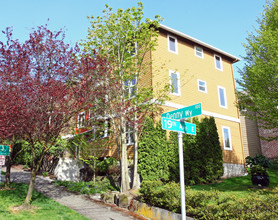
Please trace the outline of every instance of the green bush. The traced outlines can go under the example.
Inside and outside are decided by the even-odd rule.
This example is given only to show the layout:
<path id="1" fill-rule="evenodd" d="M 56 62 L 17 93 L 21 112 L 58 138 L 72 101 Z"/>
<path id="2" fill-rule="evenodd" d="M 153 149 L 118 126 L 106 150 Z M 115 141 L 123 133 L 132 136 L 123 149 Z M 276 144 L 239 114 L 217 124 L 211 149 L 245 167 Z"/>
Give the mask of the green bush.
<path id="1" fill-rule="evenodd" d="M 155 127 L 154 121 L 150 118 L 146 118 L 145 125 L 141 137 L 139 141 L 138 154 L 138 170 L 143 180 L 158 180 L 169 181 L 171 174 L 170 165 L 171 161 L 176 159 L 172 155 L 171 147 L 167 139 L 166 131 L 161 128 L 161 124 L 162 123 L 158 122 Z"/>
<path id="2" fill-rule="evenodd" d="M 239 197 L 228 195 L 224 195 L 216 190 L 204 191 L 206 190 L 200 191 L 194 190 L 188 187 L 185 191 L 186 207 L 186 211 L 188 216 L 194 217 L 194 219 L 268 219 L 278 219 L 278 196 L 277 198 L 278 187 L 271 191 L 261 190 L 253 192 L 244 197 Z M 141 197 L 141 201 L 146 202 L 150 205 L 170 210 L 171 211 L 180 213 L 180 186 L 176 183 L 170 183 L 163 185 L 162 181 L 148 181 L 142 183 L 142 188 L 140 189 Z"/>
<path id="3" fill-rule="evenodd" d="M 112 157 L 108 158 L 107 158 L 100 162 L 98 164 L 99 171 L 103 173 L 110 174 L 110 169 L 111 171 L 112 167 L 117 166 L 118 161 L 116 161 L 118 160 Z"/>
<path id="4" fill-rule="evenodd" d="M 265 168 L 269 168 L 271 164 L 271 161 L 269 159 L 262 155 L 258 155 L 258 154 L 254 157 L 249 156 L 245 158 L 246 160 L 246 164 L 251 167 L 255 165 L 259 165 Z"/>
<path id="5" fill-rule="evenodd" d="M 82 182 L 64 181 L 55 181 L 55 183 L 56 185 L 65 186 L 69 191 L 76 192 L 83 194 L 88 194 L 103 193 L 108 191 L 109 190 L 116 191 L 120 189 L 113 187 L 110 183 L 109 179 L 105 178 L 96 178 L 96 182 L 94 185 L 93 181 L 87 182 Z"/>
<path id="6" fill-rule="evenodd" d="M 200 121 L 195 117 L 192 122 L 196 124 L 197 132 L 197 136 L 191 135 L 183 134 L 184 161 L 184 170 L 185 184 L 190 185 L 201 183 L 210 183 L 220 178 L 223 174 L 223 157 L 216 126 L 214 118 L 210 117 L 211 118 L 205 118 Z M 164 182 L 179 181 L 179 168 L 178 141 L 177 132 L 170 132 L 170 136 L 167 140 L 166 131 L 161 129 L 161 122 L 154 124 L 152 119 L 148 118 L 145 123 L 145 128 L 144 128 L 139 142 L 138 155 L 138 170 L 143 180 L 161 180 Z"/>

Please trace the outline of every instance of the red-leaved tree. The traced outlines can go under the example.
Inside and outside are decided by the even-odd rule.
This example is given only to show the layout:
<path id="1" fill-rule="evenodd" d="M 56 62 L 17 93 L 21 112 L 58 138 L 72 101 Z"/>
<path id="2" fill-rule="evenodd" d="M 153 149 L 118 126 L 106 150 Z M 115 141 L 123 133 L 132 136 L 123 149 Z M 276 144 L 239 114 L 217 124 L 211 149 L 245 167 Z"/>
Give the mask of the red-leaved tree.
<path id="1" fill-rule="evenodd" d="M 107 77 L 110 73 L 109 66 L 105 58 L 101 58 L 96 54 L 90 57 L 85 54 L 80 52 L 80 49 L 76 46 L 72 48 L 64 42 L 64 31 L 52 32 L 46 26 L 39 26 L 30 33 L 29 39 L 22 43 L 12 38 L 12 30 L 9 28 L 2 32 L 6 35 L 6 42 L 0 42 L 0 138 L 5 139 L 9 139 L 15 136 L 27 141 L 32 148 L 33 159 L 32 170 L 28 192 L 25 200 L 24 205 L 30 205 L 36 175 L 42 163 L 44 156 L 55 143 L 63 130 L 69 127 L 77 113 L 85 109 L 89 108 L 93 109 L 95 114 L 102 114 L 102 105 L 92 105 L 97 102 L 104 103 L 100 100 L 105 99 L 106 93 L 106 86 L 115 85 L 117 82 L 112 82 L 111 77 Z M 40 144 L 42 148 L 39 155 L 35 155 L 35 150 L 36 144 Z M 107 78 L 111 79 L 107 83 Z"/>

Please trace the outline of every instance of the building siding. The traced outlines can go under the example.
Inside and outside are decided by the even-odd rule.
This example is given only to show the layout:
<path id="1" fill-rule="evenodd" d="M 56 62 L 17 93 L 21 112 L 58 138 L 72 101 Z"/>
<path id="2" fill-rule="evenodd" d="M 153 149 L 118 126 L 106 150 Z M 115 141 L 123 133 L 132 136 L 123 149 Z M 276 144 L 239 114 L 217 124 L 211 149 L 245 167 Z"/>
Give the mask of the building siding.
<path id="1" fill-rule="evenodd" d="M 223 149 L 223 159 L 224 163 L 237 164 L 244 164 L 244 157 L 241 134 L 240 122 L 238 109 L 235 105 L 237 101 L 235 93 L 236 92 L 232 66 L 233 60 L 225 55 L 214 51 L 210 48 L 199 45 L 174 33 L 170 33 L 161 28 L 158 40 L 158 46 L 152 54 L 152 59 L 153 85 L 159 85 L 158 87 L 154 87 L 154 89 L 162 88 L 166 83 L 170 83 L 169 70 L 178 72 L 180 77 L 180 95 L 169 95 L 170 99 L 163 107 L 164 112 L 175 110 L 175 109 L 199 103 L 202 103 L 203 117 L 213 115 L 215 118 L 221 145 Z M 223 143 L 222 126 L 229 127 L 232 141 L 232 150 L 224 150 Z M 172 36 L 177 39 L 178 54 L 168 51 L 168 35 Z M 225 88 L 226 96 L 227 108 L 220 107 L 218 89 L 219 86 Z M 222 63 L 223 71 L 216 69 L 215 66 L 214 55 L 216 54 L 222 58 Z M 198 91 L 198 79 L 206 82 L 207 88 L 207 93 Z M 200 46 L 203 50 L 203 58 L 195 56 L 195 51 L 194 46 Z"/>

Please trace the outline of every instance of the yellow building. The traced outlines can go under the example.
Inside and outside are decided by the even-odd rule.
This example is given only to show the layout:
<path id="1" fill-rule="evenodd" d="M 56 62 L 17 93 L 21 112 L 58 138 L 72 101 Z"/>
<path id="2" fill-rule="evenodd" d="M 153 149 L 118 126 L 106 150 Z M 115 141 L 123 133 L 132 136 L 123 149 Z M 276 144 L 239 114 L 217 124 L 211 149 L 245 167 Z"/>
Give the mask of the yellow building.
<path id="1" fill-rule="evenodd" d="M 239 61 L 239 58 L 185 34 L 163 25 L 160 25 L 159 31 L 158 44 L 155 51 L 151 52 L 152 66 L 152 81 L 154 88 L 164 85 L 166 81 L 171 84 L 173 89 L 170 95 L 171 100 L 166 102 L 163 107 L 165 113 L 166 112 L 202 102 L 202 116 L 213 116 L 215 119 L 219 135 L 221 145 L 223 149 L 224 176 L 240 175 L 244 174 L 244 158 L 240 124 L 240 119 L 239 112 L 236 106 L 235 83 L 232 64 Z"/>

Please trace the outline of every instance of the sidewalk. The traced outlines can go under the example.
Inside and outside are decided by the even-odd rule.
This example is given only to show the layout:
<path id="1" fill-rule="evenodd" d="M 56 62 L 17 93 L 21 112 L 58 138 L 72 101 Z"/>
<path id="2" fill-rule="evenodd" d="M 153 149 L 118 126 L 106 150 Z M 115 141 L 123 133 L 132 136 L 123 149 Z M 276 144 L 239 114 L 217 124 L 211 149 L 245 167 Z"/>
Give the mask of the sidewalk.
<path id="1" fill-rule="evenodd" d="M 87 198 L 83 195 L 79 195 L 66 191 L 64 187 L 55 185 L 51 183 L 51 179 L 47 177 L 37 176 L 35 183 L 35 189 L 39 192 L 65 206 L 76 211 L 77 212 L 90 219 L 99 220 L 145 220 L 147 219 L 137 215 L 127 210 L 116 207 L 112 207 L 98 202 L 93 201 Z M 28 184 L 30 179 L 30 172 L 26 172 L 19 169 L 12 168 L 11 175 L 11 182 L 24 182 Z M 2 176 L 2 181 L 4 180 L 4 176 Z"/>

